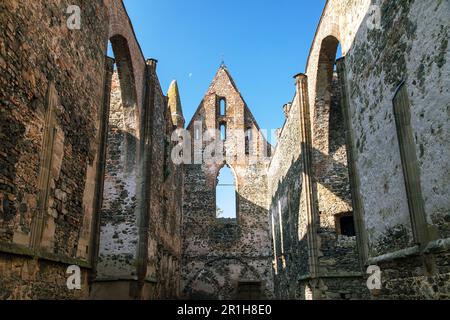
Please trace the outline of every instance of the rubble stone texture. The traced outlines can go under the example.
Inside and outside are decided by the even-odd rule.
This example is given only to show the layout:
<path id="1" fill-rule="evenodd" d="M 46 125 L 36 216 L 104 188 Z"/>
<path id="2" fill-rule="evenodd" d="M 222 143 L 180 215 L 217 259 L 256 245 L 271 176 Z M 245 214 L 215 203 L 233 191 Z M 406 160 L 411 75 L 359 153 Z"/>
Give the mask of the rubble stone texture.
<path id="1" fill-rule="evenodd" d="M 273 285 L 271 265 L 271 251 L 268 218 L 266 204 L 267 176 L 267 159 L 263 152 L 270 147 L 266 141 L 226 67 L 222 66 L 217 73 L 187 129 L 195 139 L 198 126 L 202 126 L 201 132 L 218 131 L 221 124 L 226 125 L 226 140 L 224 141 L 225 159 L 211 164 L 206 163 L 189 165 L 185 168 L 183 211 L 184 218 L 183 229 L 183 267 L 182 278 L 184 294 L 188 297 L 197 298 L 231 299 L 236 298 L 236 286 L 243 282 L 257 282 L 261 288 L 259 293 L 261 297 L 269 298 L 273 296 Z M 217 219 L 216 214 L 216 189 L 219 172 L 224 165 L 229 165 L 235 176 L 236 199 L 237 205 L 236 219 Z M 208 145 L 212 142 L 205 142 L 197 148 L 193 140 L 193 162 L 196 154 L 208 155 Z M 246 156 L 245 149 L 245 131 L 251 129 L 250 149 L 257 151 Z M 220 100 L 225 100 L 225 115 L 220 114 Z M 249 159 L 252 155 L 257 158 L 253 161 Z M 219 155 L 220 150 L 215 152 Z"/>
<path id="2" fill-rule="evenodd" d="M 237 298 L 328 299 L 450 299 L 450 104 L 449 1 L 436 0 L 327 0 L 312 46 L 305 72 L 296 76 L 295 98 L 282 107 L 287 120 L 278 131 L 278 144 L 273 148 L 268 144 L 225 65 L 220 67 L 187 129 L 193 139 L 191 157 L 194 163 L 178 165 L 171 160 L 173 130 L 185 128 L 180 92 L 175 80 L 165 95 L 157 77 L 157 60 L 144 58 L 122 1 L 6 0 L 0 2 L 0 245 L 0 299 L 230 299 Z M 237 215 L 235 220 L 216 218 L 216 188 L 218 173 L 225 164 L 231 167 L 236 179 Z M 193 138 L 209 129 L 218 129 L 225 124 L 227 134 L 223 149 L 210 150 L 207 142 Z M 81 30 L 70 30 L 67 26 L 69 4 L 81 6 Z M 381 268 L 381 289 L 369 290 L 366 285 L 368 265 Z M 81 291 L 67 288 L 68 266 L 80 266 Z M 356 236 L 342 234 L 343 217 L 353 217 Z M 225 150 L 227 156 L 214 163 L 195 163 L 208 153 L 218 156 Z M 107 57 L 108 40 L 115 56 Z M 226 105 L 225 115 L 220 114 L 221 99 Z M 336 56 L 340 44 L 343 58 Z"/>

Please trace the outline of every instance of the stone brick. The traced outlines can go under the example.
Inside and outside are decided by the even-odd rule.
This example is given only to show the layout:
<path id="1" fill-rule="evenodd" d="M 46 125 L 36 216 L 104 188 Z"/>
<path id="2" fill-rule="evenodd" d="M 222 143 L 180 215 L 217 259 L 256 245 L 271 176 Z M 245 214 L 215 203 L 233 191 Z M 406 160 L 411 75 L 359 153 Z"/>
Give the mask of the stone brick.
<path id="1" fill-rule="evenodd" d="M 144 57 L 122 0 L 69 1 L 41 0 L 32 1 L 7 0 L 0 2 L 0 241 L 0 299 L 206 299 L 242 298 L 251 286 L 264 298 L 299 299 L 450 299 L 449 112 L 450 54 L 448 48 L 450 2 L 444 1 L 383 0 L 375 7 L 372 0 L 327 0 L 310 52 L 305 73 L 298 75 L 295 98 L 282 107 L 287 120 L 277 132 L 278 145 L 272 150 L 225 65 L 221 66 L 187 129 L 193 139 L 191 160 L 198 160 L 209 151 L 208 142 L 197 138 L 197 122 L 201 121 L 200 133 L 226 125 L 227 133 L 223 148 L 214 150 L 220 161 L 178 165 L 171 160 L 173 130 L 184 128 L 185 122 L 177 81 L 172 82 L 166 96 L 162 91 L 157 74 L 157 61 Z M 234 170 L 237 199 L 237 219 L 217 219 L 216 190 L 218 172 L 226 164 Z M 401 84 L 404 105 L 411 110 L 403 114 L 411 129 L 407 155 L 395 117 L 393 101 Z M 82 30 L 68 30 L 66 8 L 75 4 L 82 9 Z M 369 264 L 381 267 L 381 289 L 368 291 L 365 270 Z M 82 267 L 81 290 L 68 290 L 66 269 L 72 264 Z M 353 216 L 356 236 L 341 234 L 341 217 Z M 410 186 L 422 194 L 424 210 L 412 210 Z M 108 39 L 114 51 L 114 60 L 106 56 Z M 411 175 L 404 167 L 413 160 L 417 167 Z M 338 44 L 343 56 L 335 67 Z M 221 100 L 226 102 L 226 114 L 220 114 Z"/>
<path id="2" fill-rule="evenodd" d="M 273 297 L 273 285 L 271 267 L 271 254 L 268 219 L 266 203 L 267 177 L 267 159 L 263 153 L 269 146 L 236 86 L 227 68 L 223 65 L 218 71 L 197 111 L 187 129 L 195 139 L 195 124 L 200 121 L 202 133 L 208 130 L 218 130 L 220 124 L 225 122 L 227 132 L 224 155 L 244 153 L 244 130 L 250 127 L 253 131 L 253 142 L 258 160 L 251 164 L 247 156 L 241 162 L 234 157 L 228 158 L 223 162 L 211 164 L 192 164 L 185 167 L 183 213 L 184 218 L 183 233 L 183 266 L 182 279 L 184 296 L 192 298 L 207 298 L 232 299 L 237 297 L 239 281 L 260 281 L 264 288 L 262 294 L 267 298 Z M 235 174 L 237 203 L 237 222 L 216 219 L 216 187 L 218 173 L 225 164 L 229 165 Z M 220 99 L 226 99 L 226 117 L 220 117 L 219 106 Z M 206 147 L 205 141 L 201 147 L 201 155 Z M 243 132 L 241 140 L 236 132 Z M 266 148 L 255 148 L 265 144 Z"/>

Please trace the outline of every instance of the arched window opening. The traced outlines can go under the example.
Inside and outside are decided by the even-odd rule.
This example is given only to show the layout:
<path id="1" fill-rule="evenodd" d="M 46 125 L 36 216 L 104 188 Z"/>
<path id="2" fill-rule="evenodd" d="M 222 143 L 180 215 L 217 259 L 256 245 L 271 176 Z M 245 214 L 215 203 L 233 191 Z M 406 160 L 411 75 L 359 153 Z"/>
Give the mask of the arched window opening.
<path id="1" fill-rule="evenodd" d="M 108 133 L 109 139 L 108 146 L 112 147 L 112 143 L 121 150 L 125 150 L 124 155 L 124 170 L 126 174 L 130 174 L 135 166 L 137 159 L 137 137 L 139 130 L 140 117 L 137 105 L 137 96 L 134 78 L 133 65 L 130 51 L 127 39 L 120 35 L 114 35 L 108 43 L 107 50 L 108 55 L 114 58 L 115 63 L 110 90 L 109 122 Z"/>
<path id="2" fill-rule="evenodd" d="M 226 126 L 226 125 L 227 124 L 223 123 L 221 124 L 220 125 L 220 137 L 222 141 L 225 141 L 227 137 Z"/>
<path id="3" fill-rule="evenodd" d="M 329 127 L 328 150 L 330 155 L 342 153 L 341 158 L 346 152 L 346 138 L 344 125 L 344 121 L 341 103 L 341 91 L 339 83 L 338 74 L 336 68 L 336 63 L 334 63 L 334 68 L 333 73 L 329 82 L 329 88 L 331 96 L 330 98 L 329 117 Z M 337 47 L 334 61 L 338 58 L 342 57 L 342 51 L 340 42 Z"/>
<path id="4" fill-rule="evenodd" d="M 123 37 L 119 35 L 116 35 L 111 38 L 108 44 L 108 54 L 115 58 L 117 70 L 121 88 L 122 103 L 125 108 L 136 108 L 137 102 L 137 95 L 134 80 L 134 74 L 133 70 L 131 54 L 129 49 L 127 40 Z"/>
<path id="5" fill-rule="evenodd" d="M 216 192 L 216 217 L 219 219 L 228 219 L 235 220 L 237 219 L 236 192 L 236 186 L 234 176 L 232 171 L 230 167 L 226 165 L 220 171 L 217 179 Z"/>
<path id="6" fill-rule="evenodd" d="M 226 100 L 223 98 L 222 97 L 219 101 L 219 115 L 221 116 L 225 116 L 226 114 Z"/>
<path id="7" fill-rule="evenodd" d="M 107 50 L 107 56 L 110 57 L 114 57 L 114 53 L 113 48 L 111 41 L 108 41 Z"/>
<path id="8" fill-rule="evenodd" d="M 354 235 L 353 216 L 352 188 L 348 165 L 346 126 L 345 111 L 342 102 L 342 84 L 339 80 L 339 75 L 336 68 L 336 58 L 342 56 L 342 49 L 337 37 L 329 36 L 323 39 L 319 55 L 316 86 L 316 99 L 313 124 L 314 148 L 319 151 L 313 156 L 313 161 L 317 163 L 327 163 L 329 169 L 315 172 L 315 176 L 317 183 L 323 186 L 323 190 L 330 190 L 337 199 L 334 207 L 327 206 L 321 191 L 317 191 L 319 201 L 318 205 L 323 217 L 334 217 L 336 224 L 336 234 Z M 336 176 L 336 179 L 329 180 L 330 175 Z M 346 210 L 346 215 L 342 214 L 343 209 Z"/>
<path id="9" fill-rule="evenodd" d="M 336 51 L 335 60 L 335 61 L 341 58 L 342 56 L 342 48 L 340 43 L 339 41 L 338 46 Z M 337 72 L 337 67 L 335 62 L 334 68 L 334 72 Z"/>

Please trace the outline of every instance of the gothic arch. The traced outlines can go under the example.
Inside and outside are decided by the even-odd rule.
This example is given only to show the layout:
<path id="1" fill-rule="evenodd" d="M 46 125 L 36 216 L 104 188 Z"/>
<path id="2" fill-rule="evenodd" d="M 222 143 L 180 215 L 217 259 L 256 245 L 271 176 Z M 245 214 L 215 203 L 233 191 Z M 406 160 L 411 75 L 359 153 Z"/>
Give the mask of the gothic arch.
<path id="1" fill-rule="evenodd" d="M 233 167 L 225 163 L 218 169 L 216 176 L 215 196 L 216 214 L 216 218 L 223 218 L 232 219 L 236 222 L 240 221 L 239 220 L 239 206 L 237 185 L 237 177 Z M 232 179 L 233 183 L 231 185 L 231 181 L 226 181 L 230 178 L 228 176 L 231 171 Z M 223 211 L 224 207 L 228 209 L 228 210 Z M 234 200 L 234 205 L 230 204 Z M 226 196 L 226 200 L 224 199 Z M 222 214 L 226 214 L 222 216 Z"/>
<path id="2" fill-rule="evenodd" d="M 312 173 L 314 180 L 313 192 L 317 195 L 323 193 L 336 198 L 341 203 L 338 208 L 322 208 L 319 200 L 318 209 L 314 211 L 316 216 L 320 216 L 320 227 L 328 229 L 336 229 L 336 216 L 333 223 L 332 216 L 336 213 L 346 214 L 346 211 L 354 211 L 355 223 L 360 232 L 357 230 L 357 239 L 362 262 L 365 255 L 364 218 L 364 214 L 359 194 L 359 183 L 356 166 L 353 154 L 354 143 L 350 137 L 351 125 L 349 104 L 341 105 L 342 94 L 348 94 L 345 68 L 339 68 L 343 73 L 336 77 L 335 70 L 336 55 L 339 44 L 341 45 L 343 57 L 351 49 L 356 35 L 365 18 L 371 4 L 371 0 L 366 0 L 347 6 L 342 6 L 342 1 L 328 0 L 326 4 L 311 47 L 306 67 L 308 97 L 310 109 L 310 129 L 312 137 L 311 151 L 313 160 Z M 351 193 L 341 193 L 343 183 L 327 182 L 328 171 L 331 166 L 342 172 L 350 170 L 346 183 L 350 185 Z M 336 153 L 345 147 L 347 155 L 336 161 Z M 321 215 L 323 210 L 333 211 L 333 215 Z M 337 145 L 330 134 L 334 134 L 340 141 Z M 337 110 L 341 115 L 332 112 Z M 318 195 L 319 199 L 324 197 Z"/>
<path id="3" fill-rule="evenodd" d="M 133 68 L 133 62 L 130 53 L 129 45 L 127 39 L 121 35 L 118 34 L 111 37 L 110 40 L 115 58 L 116 63 L 121 87 L 122 95 L 122 100 L 125 107 L 130 108 L 137 108 L 137 97 L 135 80 Z"/>
<path id="4" fill-rule="evenodd" d="M 227 166 L 231 171 L 233 174 L 234 179 L 235 183 L 236 192 L 240 191 L 239 190 L 239 183 L 238 176 L 236 170 L 233 165 L 228 164 L 225 160 L 223 164 L 222 164 L 218 167 L 217 168 L 215 172 L 215 176 L 218 177 L 222 169 Z"/>
<path id="5" fill-rule="evenodd" d="M 125 92 L 129 93 L 124 101 L 129 105 L 132 105 L 135 111 L 136 125 L 136 136 L 139 137 L 140 133 L 140 118 L 143 113 L 144 80 L 145 79 L 146 65 L 145 58 L 138 42 L 131 22 L 126 9 L 122 1 L 110 0 L 103 0 L 107 3 L 109 19 L 109 34 L 108 39 L 111 41 L 119 73 L 121 76 L 121 86 L 124 86 Z"/>
<path id="6" fill-rule="evenodd" d="M 94 264 L 97 271 L 97 280 L 132 279 L 136 273 L 136 260 L 139 253 L 134 243 L 139 241 L 141 235 L 137 232 L 129 233 L 129 237 L 120 244 L 123 256 L 134 257 L 125 264 L 120 265 L 115 262 L 115 257 L 107 250 L 114 242 L 109 233 L 139 225 L 137 206 L 140 190 L 139 181 L 141 151 L 140 146 L 143 103 L 144 84 L 146 68 L 146 63 L 124 5 L 122 1 L 104 0 L 107 5 L 109 20 L 108 39 L 111 45 L 114 59 L 106 58 L 108 66 L 105 72 L 105 93 L 103 110 L 100 115 L 102 128 L 100 140 L 102 144 L 101 149 L 100 172 L 98 176 L 99 192 L 97 211 L 99 216 L 92 227 L 97 229 L 95 237 L 96 255 Z M 108 45 L 105 41 L 103 52 L 107 53 Z M 111 217 L 120 215 L 120 221 L 116 221 Z M 117 67 L 114 71 L 113 63 Z"/>

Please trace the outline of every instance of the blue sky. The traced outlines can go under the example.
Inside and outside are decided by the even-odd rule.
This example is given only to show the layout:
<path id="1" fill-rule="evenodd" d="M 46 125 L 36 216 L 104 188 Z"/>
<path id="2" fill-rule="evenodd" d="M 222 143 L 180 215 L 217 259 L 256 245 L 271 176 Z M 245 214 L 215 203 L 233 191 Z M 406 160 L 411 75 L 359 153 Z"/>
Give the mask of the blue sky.
<path id="1" fill-rule="evenodd" d="M 297 73 L 304 72 L 308 53 L 326 0 L 188 0 L 123 0 L 126 6 L 145 57 L 158 59 L 158 75 L 163 89 L 166 93 L 170 83 L 174 78 L 178 81 L 185 119 L 188 123 L 198 106 L 221 63 L 223 57 L 230 72 L 261 128 L 269 130 L 281 127 L 284 121 L 282 106 L 293 99 L 295 91 L 293 76 Z"/>
<path id="2" fill-rule="evenodd" d="M 219 181 L 216 190 L 216 206 L 222 210 L 222 212 L 218 217 L 225 218 L 236 218 L 236 192 L 234 175 L 229 167 L 225 166 L 221 169 L 218 178 Z"/>

